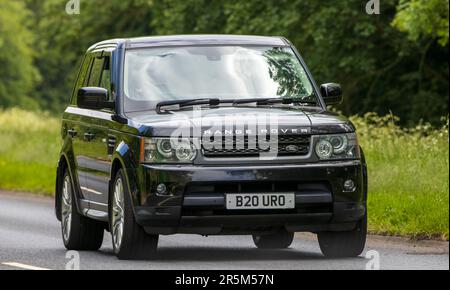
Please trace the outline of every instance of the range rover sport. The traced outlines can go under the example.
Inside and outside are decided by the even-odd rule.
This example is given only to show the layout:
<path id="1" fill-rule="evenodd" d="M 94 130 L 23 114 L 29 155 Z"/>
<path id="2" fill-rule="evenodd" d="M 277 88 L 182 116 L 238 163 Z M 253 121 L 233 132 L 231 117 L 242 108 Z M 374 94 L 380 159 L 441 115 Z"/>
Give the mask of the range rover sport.
<path id="1" fill-rule="evenodd" d="M 316 232 L 323 255 L 348 257 L 360 255 L 364 249 L 367 229 L 367 167 L 353 124 L 345 118 L 327 110 L 328 106 L 339 104 L 343 99 L 339 84 L 329 83 L 318 87 L 300 54 L 288 40 L 278 37 L 203 35 L 198 36 L 171 36 L 108 40 L 93 45 L 84 56 L 69 104 L 63 115 L 61 134 L 63 144 L 57 170 L 55 209 L 57 218 L 61 221 L 62 237 L 65 247 L 70 250 L 97 250 L 101 247 L 105 230 L 111 233 L 114 252 L 119 259 L 150 259 L 155 256 L 159 235 L 185 234 L 214 235 L 248 235 L 253 238 L 255 246 L 262 249 L 290 248 L 295 232 Z"/>

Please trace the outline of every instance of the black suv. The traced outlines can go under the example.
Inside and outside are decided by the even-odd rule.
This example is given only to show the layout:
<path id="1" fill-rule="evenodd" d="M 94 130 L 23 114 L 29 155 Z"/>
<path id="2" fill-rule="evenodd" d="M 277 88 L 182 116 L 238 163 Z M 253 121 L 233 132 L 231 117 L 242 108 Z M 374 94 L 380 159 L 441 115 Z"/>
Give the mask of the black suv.
<path id="1" fill-rule="evenodd" d="M 318 87 L 299 53 L 287 39 L 271 37 L 202 35 L 198 36 L 172 36 L 109 40 L 93 45 L 87 52 L 82 63 L 69 105 L 64 113 L 61 133 L 63 144 L 57 170 L 56 191 L 56 215 L 61 222 L 64 245 L 71 250 L 97 250 L 101 247 L 105 229 L 111 233 L 114 251 L 119 259 L 149 259 L 155 256 L 159 236 L 181 233 L 206 235 L 252 235 L 255 245 L 261 249 L 290 247 L 295 232 L 316 232 L 322 252 L 327 256 L 358 256 L 364 250 L 367 230 L 367 168 L 353 124 L 346 119 L 328 111 L 326 107 L 343 101 L 340 85 L 330 83 Z"/>

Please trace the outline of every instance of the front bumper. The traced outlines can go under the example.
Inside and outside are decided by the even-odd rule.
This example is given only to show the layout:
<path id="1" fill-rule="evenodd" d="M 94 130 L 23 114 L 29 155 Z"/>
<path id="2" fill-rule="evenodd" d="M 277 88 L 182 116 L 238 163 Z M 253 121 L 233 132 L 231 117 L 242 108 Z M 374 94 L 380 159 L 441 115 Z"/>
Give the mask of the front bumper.
<path id="1" fill-rule="evenodd" d="M 352 230 L 360 219 L 364 217 L 366 211 L 364 187 L 363 166 L 359 160 L 354 161 L 291 165 L 216 167 L 164 165 L 145 165 L 138 169 L 136 176 L 141 180 L 140 185 L 134 196 L 136 221 L 150 233 L 159 234 L 191 233 L 207 235 L 222 234 L 248 234 L 274 231 L 284 228 L 292 232 L 310 231 L 311 232 Z M 225 193 L 252 193 L 287 192 L 296 192 L 296 210 L 284 210 L 230 211 L 225 208 Z M 156 192 L 156 187 L 163 182 L 169 189 L 170 196 L 159 196 Z M 349 179 L 354 181 L 356 189 L 347 193 L 343 187 L 344 182 Z"/>

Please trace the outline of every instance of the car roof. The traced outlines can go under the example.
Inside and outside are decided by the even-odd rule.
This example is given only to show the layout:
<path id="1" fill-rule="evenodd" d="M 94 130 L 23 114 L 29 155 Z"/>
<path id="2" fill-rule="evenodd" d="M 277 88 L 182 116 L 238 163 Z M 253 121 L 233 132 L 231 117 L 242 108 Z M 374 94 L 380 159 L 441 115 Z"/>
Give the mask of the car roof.
<path id="1" fill-rule="evenodd" d="M 154 47 L 169 46 L 209 45 L 250 45 L 273 46 L 288 46 L 289 44 L 286 39 L 279 37 L 256 36 L 236 35 L 174 35 L 170 36 L 159 36 L 117 39 L 108 40 L 97 43 L 90 47 L 88 51 L 94 50 L 106 46 L 123 46 L 127 48 Z"/>

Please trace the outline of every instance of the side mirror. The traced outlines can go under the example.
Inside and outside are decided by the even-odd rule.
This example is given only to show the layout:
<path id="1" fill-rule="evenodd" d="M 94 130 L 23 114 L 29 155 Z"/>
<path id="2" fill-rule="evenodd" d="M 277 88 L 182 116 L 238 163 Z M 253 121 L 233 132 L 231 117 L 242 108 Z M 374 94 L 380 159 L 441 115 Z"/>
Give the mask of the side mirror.
<path id="1" fill-rule="evenodd" d="M 329 83 L 321 85 L 321 93 L 326 105 L 338 105 L 342 103 L 343 101 L 342 90 L 340 84 L 332 83 Z"/>
<path id="2" fill-rule="evenodd" d="M 108 109 L 115 109 L 115 102 L 108 101 L 108 92 L 106 89 L 97 87 L 83 87 L 78 90 L 77 104 L 79 108 L 95 110 Z"/>

